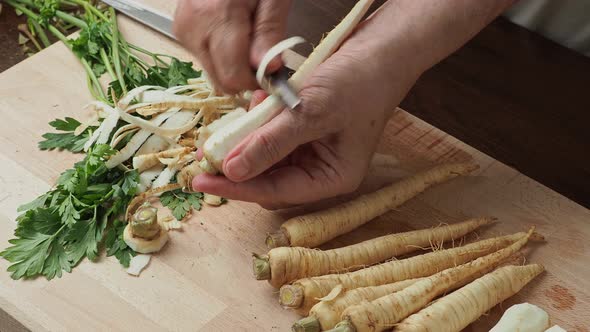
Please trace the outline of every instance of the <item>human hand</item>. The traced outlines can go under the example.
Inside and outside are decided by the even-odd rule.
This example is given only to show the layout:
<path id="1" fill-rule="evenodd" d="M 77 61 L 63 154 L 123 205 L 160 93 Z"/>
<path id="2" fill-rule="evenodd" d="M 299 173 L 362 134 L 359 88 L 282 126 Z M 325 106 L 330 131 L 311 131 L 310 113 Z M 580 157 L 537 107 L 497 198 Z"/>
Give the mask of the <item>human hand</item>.
<path id="1" fill-rule="evenodd" d="M 233 199 L 255 202 L 266 208 L 277 208 L 309 202 L 345 193 L 355 190 L 362 181 L 388 118 L 418 75 L 408 69 L 412 67 L 400 64 L 397 75 L 390 69 L 384 69 L 381 65 L 391 62 L 392 53 L 381 53 L 379 46 L 375 45 L 368 35 L 358 31 L 332 57 L 322 64 L 305 84 L 301 92 L 302 103 L 296 110 L 285 110 L 265 125 L 250 135 L 229 153 L 223 164 L 224 176 L 200 175 L 193 180 L 193 189 Z M 258 91 L 254 99 L 261 99 Z"/>
<path id="2" fill-rule="evenodd" d="M 253 68 L 257 68 L 265 53 L 275 44 L 285 37 L 287 15 L 291 4 L 291 0 L 181 0 L 176 11 L 174 25 L 174 32 L 181 44 L 196 56 L 216 87 L 227 93 L 236 93 L 243 90 L 252 90 L 258 87 L 253 72 Z M 270 72 L 277 70 L 281 65 L 281 61 L 278 57 L 267 66 Z"/>

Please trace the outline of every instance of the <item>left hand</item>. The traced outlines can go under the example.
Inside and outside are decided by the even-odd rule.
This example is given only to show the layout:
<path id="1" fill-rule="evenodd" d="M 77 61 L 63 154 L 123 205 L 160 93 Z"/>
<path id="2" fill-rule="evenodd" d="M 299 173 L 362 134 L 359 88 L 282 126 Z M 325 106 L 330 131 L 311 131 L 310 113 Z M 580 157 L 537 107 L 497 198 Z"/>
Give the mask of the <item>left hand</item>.
<path id="1" fill-rule="evenodd" d="M 223 164 L 223 176 L 200 175 L 193 180 L 193 189 L 232 199 L 255 202 L 266 208 L 280 208 L 314 201 L 353 191 L 357 188 L 363 179 L 389 116 L 418 77 L 419 71 L 411 70 L 412 66 L 405 63 L 392 61 L 396 54 L 382 51 L 361 28 L 331 57 L 319 67 L 305 84 L 301 92 L 302 104 L 295 110 L 285 110 L 249 136 L 229 153 Z"/>

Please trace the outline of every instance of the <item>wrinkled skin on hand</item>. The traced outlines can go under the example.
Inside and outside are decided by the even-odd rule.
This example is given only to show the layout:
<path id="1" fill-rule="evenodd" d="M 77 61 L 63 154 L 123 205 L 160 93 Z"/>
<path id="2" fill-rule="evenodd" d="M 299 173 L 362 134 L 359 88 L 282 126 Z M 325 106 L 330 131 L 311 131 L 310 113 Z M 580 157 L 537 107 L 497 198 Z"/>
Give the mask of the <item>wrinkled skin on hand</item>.
<path id="1" fill-rule="evenodd" d="M 193 180 L 193 188 L 232 199 L 255 202 L 270 209 L 305 203 L 353 191 L 357 188 L 363 179 L 389 116 L 417 76 L 400 77 L 383 70 L 371 59 L 377 54 L 366 51 L 372 47 L 370 40 L 363 39 L 363 34 L 359 32 L 345 43 L 341 49 L 318 68 L 301 91 L 302 105 L 295 110 L 286 109 L 268 123 L 253 133 L 231 151 L 224 161 L 223 170 L 225 176 L 200 175 Z"/>
<path id="2" fill-rule="evenodd" d="M 226 93 L 235 93 L 243 90 L 258 88 L 252 71 L 257 68 L 265 53 L 275 44 L 285 37 L 287 15 L 291 4 L 291 0 L 180 0 L 175 14 L 174 33 L 183 46 L 197 56 L 201 64 L 217 88 Z M 281 61 L 278 57 L 267 67 L 270 72 L 274 71 L 280 67 Z"/>

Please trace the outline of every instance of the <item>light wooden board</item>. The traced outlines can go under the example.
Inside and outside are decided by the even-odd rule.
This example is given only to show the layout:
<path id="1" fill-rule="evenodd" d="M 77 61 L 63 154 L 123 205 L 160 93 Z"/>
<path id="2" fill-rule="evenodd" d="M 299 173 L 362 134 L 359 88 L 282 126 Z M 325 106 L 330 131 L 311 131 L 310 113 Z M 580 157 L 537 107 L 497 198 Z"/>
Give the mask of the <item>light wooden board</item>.
<path id="1" fill-rule="evenodd" d="M 290 216 L 331 204 L 326 202 L 280 212 L 265 211 L 253 204 L 232 201 L 220 208 L 205 208 L 191 219 L 181 232 L 171 233 L 171 242 L 149 265 L 140 278 L 129 277 L 114 259 L 104 258 L 97 263 L 84 262 L 70 274 L 56 280 L 13 281 L 5 271 L 8 262 L 0 259 L 0 309 L 34 331 L 195 331 L 288 331 L 296 315 L 279 307 L 276 292 L 264 282 L 257 282 L 251 275 L 251 252 L 265 252 L 264 235 L 278 228 L 281 222 Z M 501 305 L 466 330 L 471 331 L 487 331 L 510 304 L 526 301 L 539 305 L 550 313 L 554 322 L 571 331 L 589 332 L 587 316 L 590 311 L 590 246 L 586 241 L 590 236 L 590 211 L 557 194 L 551 190 L 406 113 L 401 110 L 389 122 L 379 152 L 396 155 L 400 165 L 373 168 L 361 190 L 370 190 L 386 182 L 436 163 L 474 158 L 482 167 L 475 175 L 440 186 L 356 231 L 341 237 L 325 247 L 330 247 L 353 243 L 373 236 L 457 221 L 470 216 L 491 215 L 500 218 L 500 223 L 478 233 L 484 237 L 524 230 L 532 224 L 547 237 L 547 244 L 530 246 L 528 260 L 545 264 L 547 271 L 519 294 Z M 38 151 L 36 146 L 41 134 L 47 131 L 49 121 L 63 116 L 83 117 L 82 106 L 90 101 L 82 68 L 63 45 L 55 45 L 0 75 L 0 181 L 4 189 L 0 195 L 0 247 L 4 248 L 15 226 L 16 207 L 47 190 L 62 171 L 70 167 L 80 157 L 65 153 Z M 121 19 L 123 30 L 130 41 L 150 49 L 175 55 L 187 60 L 191 57 L 165 38 L 156 35 L 128 20 Z M 0 320 L 0 331 L 11 331 L 8 321 Z"/>

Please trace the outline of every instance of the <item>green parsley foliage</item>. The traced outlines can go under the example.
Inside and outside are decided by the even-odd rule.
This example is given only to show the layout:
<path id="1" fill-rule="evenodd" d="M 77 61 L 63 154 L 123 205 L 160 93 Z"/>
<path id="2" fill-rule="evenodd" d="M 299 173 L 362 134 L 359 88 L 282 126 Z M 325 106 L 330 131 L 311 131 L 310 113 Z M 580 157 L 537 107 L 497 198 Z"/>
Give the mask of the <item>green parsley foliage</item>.
<path id="1" fill-rule="evenodd" d="M 108 157 L 115 152 L 107 145 L 98 145 L 89 151 L 85 159 L 75 164 L 74 168 L 67 170 L 60 176 L 54 189 L 42 195 L 33 201 L 18 208 L 23 212 L 17 219 L 17 227 L 15 231 L 15 238 L 8 241 L 12 245 L 0 254 L 12 264 L 8 269 L 13 279 L 28 278 L 42 275 L 49 279 L 61 276 L 63 271 L 70 272 L 84 257 L 95 261 L 99 254 L 99 249 L 104 242 L 108 255 L 115 255 L 123 265 L 128 265 L 133 252 L 121 241 L 123 228 L 120 222 L 109 224 L 109 220 L 123 214 L 128 203 L 136 194 L 139 177 L 137 171 L 125 171 L 118 169 L 108 169 L 105 163 Z"/>
<path id="2" fill-rule="evenodd" d="M 76 153 L 82 151 L 85 143 L 89 139 L 92 132 L 96 127 L 90 126 L 78 136 L 74 135 L 74 131 L 80 124 L 80 122 L 67 116 L 65 119 L 56 119 L 48 124 L 61 133 L 47 133 L 42 136 L 45 140 L 38 143 L 38 145 L 41 150 L 52 150 L 56 149 L 61 150 L 67 150 Z"/>
<path id="3" fill-rule="evenodd" d="M 203 193 L 186 193 L 178 189 L 178 190 L 166 192 L 160 196 L 160 200 L 162 204 L 171 210 L 173 216 L 178 220 L 182 220 L 193 208 L 198 211 L 201 209 L 201 202 L 203 198 Z"/>
<path id="4" fill-rule="evenodd" d="M 119 261 L 125 268 L 129 267 L 130 261 L 132 257 L 136 254 L 132 249 L 128 247 L 123 238 L 123 231 L 126 225 L 124 222 L 117 219 L 113 223 L 112 227 L 106 233 L 104 242 L 107 252 L 107 256 L 115 256 Z"/>

